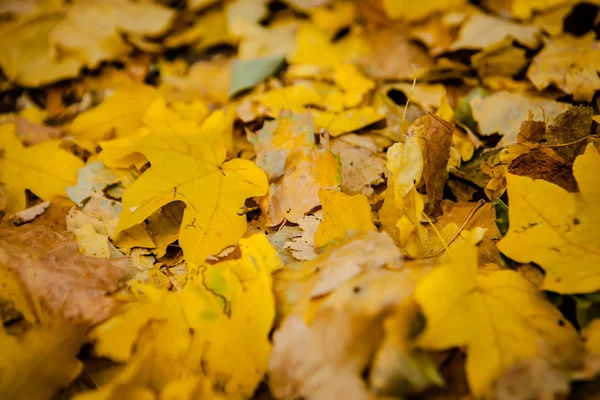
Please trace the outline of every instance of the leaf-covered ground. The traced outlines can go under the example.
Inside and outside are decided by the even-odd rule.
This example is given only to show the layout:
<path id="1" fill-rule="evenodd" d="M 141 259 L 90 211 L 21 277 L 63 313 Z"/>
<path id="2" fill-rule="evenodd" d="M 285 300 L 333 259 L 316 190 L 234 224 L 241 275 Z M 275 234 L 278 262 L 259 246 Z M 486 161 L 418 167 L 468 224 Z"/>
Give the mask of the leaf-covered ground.
<path id="1" fill-rule="evenodd" d="M 597 136 L 600 81 L 600 2 L 593 0 L 362 0 L 1 0 L 0 5 L 0 328 L 0 398 L 13 400 L 380 399 L 589 399 L 600 394 L 600 141 Z"/>

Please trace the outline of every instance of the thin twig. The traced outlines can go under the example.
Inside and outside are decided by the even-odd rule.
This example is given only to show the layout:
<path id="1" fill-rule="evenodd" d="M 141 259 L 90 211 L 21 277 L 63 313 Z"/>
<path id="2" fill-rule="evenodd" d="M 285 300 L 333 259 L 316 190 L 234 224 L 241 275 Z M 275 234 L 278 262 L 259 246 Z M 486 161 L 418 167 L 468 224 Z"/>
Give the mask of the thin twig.
<path id="1" fill-rule="evenodd" d="M 448 251 L 448 247 L 458 236 L 471 220 L 479 209 L 486 203 L 484 199 L 480 199 L 473 207 L 461 225 L 449 240 L 445 242 L 438 231 L 430 220 L 425 216 L 427 220 L 430 224 L 440 239 L 444 247 L 424 257 L 425 258 L 433 258 L 438 256 L 444 251 Z"/>

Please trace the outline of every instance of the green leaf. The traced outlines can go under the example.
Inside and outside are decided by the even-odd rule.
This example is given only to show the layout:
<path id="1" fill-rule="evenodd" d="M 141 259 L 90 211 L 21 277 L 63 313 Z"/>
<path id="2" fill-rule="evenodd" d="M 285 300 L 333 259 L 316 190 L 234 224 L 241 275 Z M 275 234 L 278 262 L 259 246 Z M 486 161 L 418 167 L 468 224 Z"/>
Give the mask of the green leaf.
<path id="1" fill-rule="evenodd" d="M 249 60 L 237 60 L 233 61 L 231 80 L 229 92 L 230 97 L 242 91 L 252 88 L 279 70 L 285 59 L 285 55 L 278 55 L 276 56 L 272 56 Z"/>
<path id="2" fill-rule="evenodd" d="M 506 204 L 500 199 L 496 199 L 491 203 L 494 207 L 496 215 L 496 219 L 495 221 L 500 233 L 504 236 L 508 230 L 509 226 L 508 213 L 508 208 Z"/>

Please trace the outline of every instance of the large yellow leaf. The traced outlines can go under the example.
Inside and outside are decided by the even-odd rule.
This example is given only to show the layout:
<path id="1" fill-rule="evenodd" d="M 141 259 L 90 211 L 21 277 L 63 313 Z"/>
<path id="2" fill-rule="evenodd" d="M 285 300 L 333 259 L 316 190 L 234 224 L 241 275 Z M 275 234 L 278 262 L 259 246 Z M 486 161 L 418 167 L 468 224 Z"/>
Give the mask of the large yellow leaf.
<path id="1" fill-rule="evenodd" d="M 143 295 L 138 302 L 126 304 L 120 313 L 95 329 L 91 336 L 97 338 L 96 349 L 97 354 L 118 361 L 129 361 L 129 365 L 136 362 L 142 352 L 151 351 L 153 361 L 136 366 L 144 371 L 145 380 L 137 383 L 139 389 L 150 387 L 160 393 L 169 383 L 185 377 L 207 377 L 230 398 L 249 398 L 265 373 L 271 347 L 268 337 L 275 315 L 275 305 L 271 287 L 272 283 L 271 273 L 280 267 L 280 261 L 276 251 L 263 234 L 240 240 L 241 258 L 212 265 L 190 265 L 190 280 L 185 288 L 179 293 L 168 292 L 149 286 L 136 286 Z M 147 332 L 148 323 L 155 326 L 152 332 Z"/>
<path id="2" fill-rule="evenodd" d="M 485 394 L 495 379 L 520 360 L 543 355 L 540 349 L 540 343 L 553 356 L 565 355 L 564 359 L 554 361 L 566 363 L 580 355 L 581 343 L 575 330 L 556 308 L 546 300 L 536 287 L 516 272 L 509 270 L 500 270 L 486 274 L 478 271 L 477 248 L 467 242 L 450 245 L 449 255 L 452 261 L 435 269 L 418 283 L 415 292 L 415 298 L 421 306 L 426 318 L 426 327 L 417 344 L 425 348 L 438 349 L 466 346 L 467 357 L 466 372 L 472 392 L 477 397 Z"/>
<path id="3" fill-rule="evenodd" d="M 88 140 L 93 142 L 114 137 L 120 138 L 134 135 L 142 125 L 141 119 L 148 108 L 158 97 L 158 93 L 153 87 L 141 84 L 134 84 L 117 88 L 112 96 L 106 99 L 98 106 L 77 116 L 68 128 L 68 132 L 76 138 Z"/>
<path id="4" fill-rule="evenodd" d="M 66 187 L 74 185 L 77 180 L 78 169 L 85 165 L 81 160 L 70 153 L 60 148 L 60 140 L 49 140 L 27 148 L 22 145 L 15 135 L 15 128 L 13 124 L 2 124 L 0 128 L 0 150 L 4 151 L 0 158 L 0 181 L 5 184 L 7 199 L 5 213 L 12 214 L 18 212 L 26 208 L 26 199 L 25 190 L 28 189 L 43 200 L 51 200 L 56 196 L 66 196 Z"/>
<path id="5" fill-rule="evenodd" d="M 128 53 L 133 47 L 122 38 L 122 32 L 140 36 L 161 34 L 168 29 L 174 19 L 175 12 L 165 7 L 149 2 L 133 2 L 126 0 L 80 1 L 70 8 L 57 11 L 49 10 L 44 13 L 30 16 L 6 25 L 0 31 L 3 37 L 10 37 L 12 40 L 4 40 L 0 45 L 0 66 L 8 78 L 27 86 L 36 86 L 62 79 L 76 76 L 83 66 L 94 68 L 102 61 L 119 57 Z M 60 47 L 60 58 L 57 54 Z"/>
<path id="6" fill-rule="evenodd" d="M 600 217 L 597 207 L 597 200 L 600 196 L 600 179 L 597 172 L 600 168 L 600 155 L 591 143 L 583 155 L 576 158 L 573 168 L 575 177 L 579 185 L 580 193 L 569 193 L 564 189 L 547 181 L 509 174 L 507 177 L 509 201 L 509 231 L 498 245 L 499 249 L 510 258 L 523 263 L 534 262 L 542 267 L 546 272 L 543 288 L 561 293 L 583 293 L 594 292 L 600 289 Z"/>
<path id="7" fill-rule="evenodd" d="M 360 194 L 354 196 L 350 196 L 335 190 L 328 190 L 320 189 L 318 193 L 319 198 L 323 207 L 324 220 L 319 226 L 315 234 L 314 241 L 315 245 L 320 247 L 333 240 L 345 238 L 347 232 L 353 230 L 368 230 L 375 231 L 376 229 L 372 221 L 371 213 L 371 209 L 366 196 Z"/>
<path id="8" fill-rule="evenodd" d="M 186 205 L 181 226 L 179 240 L 188 261 L 204 262 L 206 257 L 236 243 L 246 229 L 246 216 L 237 214 L 248 197 L 264 195 L 267 190 L 267 181 L 264 173 L 251 161 L 239 159 L 225 161 L 226 153 L 219 130 L 187 129 L 186 121 L 179 121 L 175 113 L 159 112 L 166 106 L 157 104 L 157 115 L 146 115 L 145 121 L 150 131 L 128 150 L 144 154 L 152 165 L 139 179 L 126 189 L 123 195 L 123 210 L 116 230 L 121 231 L 139 223 L 166 204 L 175 201 L 183 201 Z"/>
<path id="9" fill-rule="evenodd" d="M 463 0 L 425 0 L 417 2 L 405 0 L 382 0 L 385 11 L 389 17 L 393 19 L 400 18 L 412 20 L 417 20 L 437 11 L 459 6 L 466 2 Z"/>
<path id="10" fill-rule="evenodd" d="M 600 87 L 600 78 L 598 74 L 600 67 L 600 55 L 597 49 L 599 44 L 592 33 L 580 38 L 567 35 L 553 39 L 549 39 L 543 49 L 536 55 L 527 72 L 527 76 L 539 91 L 553 84 L 565 92 L 573 95 L 574 100 L 591 101 L 595 93 Z"/>
<path id="11" fill-rule="evenodd" d="M 47 399 L 52 397 L 58 389 L 67 387 L 69 383 L 79 375 L 82 365 L 76 357 L 80 347 L 83 343 L 85 330 L 81 326 L 71 325 L 55 325 L 53 326 L 36 326 L 30 329 L 21 337 L 12 336 L 5 332 L 3 327 L 0 327 L 0 389 L 0 397 L 4 399 L 18 400 Z"/>

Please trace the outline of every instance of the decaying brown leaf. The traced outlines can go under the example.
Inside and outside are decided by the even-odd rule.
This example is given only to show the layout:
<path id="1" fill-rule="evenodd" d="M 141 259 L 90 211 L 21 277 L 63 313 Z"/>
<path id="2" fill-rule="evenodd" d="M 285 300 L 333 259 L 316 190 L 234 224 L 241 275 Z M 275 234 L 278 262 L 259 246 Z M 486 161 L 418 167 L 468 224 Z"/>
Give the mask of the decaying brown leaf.
<path id="1" fill-rule="evenodd" d="M 127 263 L 126 258 L 111 261 L 83 256 L 80 252 L 70 233 L 59 233 L 42 227 L 25 225 L 21 227 L 0 229 L 0 265 L 3 270 L 15 275 L 23 287 L 19 295 L 22 301 L 29 306 L 29 310 L 19 310 L 24 313 L 29 311 L 35 321 L 47 321 L 53 318 L 75 321 L 98 322 L 107 317 L 116 305 L 115 300 L 104 295 L 114 291 Z"/>

